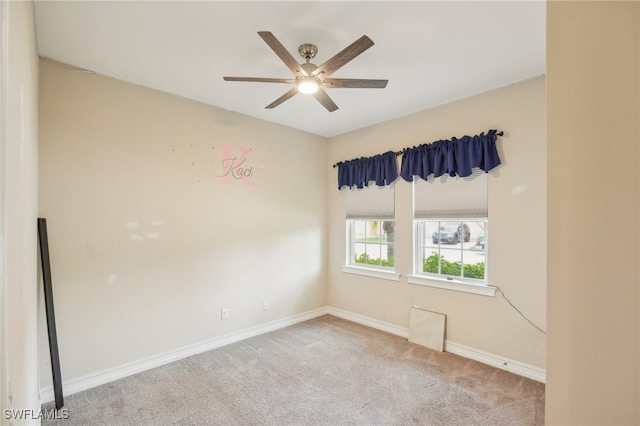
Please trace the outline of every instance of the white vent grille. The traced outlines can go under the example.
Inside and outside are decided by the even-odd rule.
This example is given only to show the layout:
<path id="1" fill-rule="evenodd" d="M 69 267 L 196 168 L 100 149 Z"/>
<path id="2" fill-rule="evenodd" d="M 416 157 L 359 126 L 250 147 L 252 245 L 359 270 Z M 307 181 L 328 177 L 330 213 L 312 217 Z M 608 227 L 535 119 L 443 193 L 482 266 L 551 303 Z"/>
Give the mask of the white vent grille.
<path id="1" fill-rule="evenodd" d="M 409 341 L 425 347 L 443 352 L 444 350 L 444 340 L 446 315 L 425 310 L 418 307 L 412 307 L 410 316 Z"/>

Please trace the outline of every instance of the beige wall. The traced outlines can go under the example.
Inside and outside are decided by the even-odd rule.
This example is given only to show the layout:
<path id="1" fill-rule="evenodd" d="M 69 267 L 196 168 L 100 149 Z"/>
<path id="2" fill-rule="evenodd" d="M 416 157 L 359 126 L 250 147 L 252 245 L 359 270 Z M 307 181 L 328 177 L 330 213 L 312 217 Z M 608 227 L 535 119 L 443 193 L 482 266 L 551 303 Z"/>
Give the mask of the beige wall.
<path id="1" fill-rule="evenodd" d="M 545 80 L 541 77 L 535 79 L 371 127 L 332 138 L 329 147 L 329 163 L 405 148 L 454 136 L 472 135 L 494 128 L 505 131 L 505 136 L 499 139 L 499 151 L 503 164 L 488 175 L 490 244 L 488 267 L 489 284 L 501 287 L 509 299 L 534 323 L 545 330 L 546 267 L 545 262 L 546 232 L 545 179 L 546 170 L 545 109 Z M 399 180 L 396 184 L 396 271 L 402 274 L 400 282 L 364 277 L 341 272 L 340 266 L 345 263 L 345 230 L 344 189 L 338 192 L 336 170 L 328 171 L 330 212 L 329 219 L 329 304 L 338 308 L 403 327 L 408 327 L 410 307 L 416 305 L 447 315 L 447 340 L 541 368 L 545 367 L 545 335 L 525 321 L 499 294 L 495 298 L 421 286 L 407 283 L 406 275 L 412 273 L 412 189 L 410 184 Z"/>
<path id="2" fill-rule="evenodd" d="M 48 220 L 62 374 L 65 381 L 230 333 L 326 306 L 326 139 L 97 75 L 82 73 L 43 60 L 40 67 L 40 215 Z M 242 158 L 241 148 L 252 148 L 242 167 L 253 174 L 248 179 L 221 179 L 224 157 Z M 47 360 L 43 354 L 43 386 L 50 383 Z M 221 308 L 229 308 L 229 320 L 220 319 Z M 263 310 L 264 300 L 269 300 L 269 310 Z M 234 148 L 225 153 L 224 144 Z"/>
<path id="3" fill-rule="evenodd" d="M 640 188 L 638 53 L 639 15 L 637 2 L 548 3 L 547 137 L 545 133 L 545 80 L 541 78 L 334 138 L 328 142 L 305 134 L 100 77 L 74 73 L 42 63 L 42 142 L 41 213 L 49 219 L 53 266 L 60 326 L 64 378 L 66 379 L 325 304 L 407 327 L 409 306 L 416 304 L 449 313 L 448 339 L 545 368 L 547 372 L 547 424 L 638 424 L 638 378 L 640 233 L 638 228 Z M 335 171 L 322 161 L 304 163 L 318 180 L 317 197 L 296 183 L 288 195 L 277 189 L 303 168 L 296 163 L 282 168 L 282 158 L 328 158 L 329 163 L 490 128 L 506 130 L 498 145 L 505 164 L 490 174 L 491 262 L 489 269 L 491 284 L 499 285 L 532 321 L 549 330 L 545 364 L 545 339 L 502 300 L 411 285 L 343 274 L 339 267 L 344 261 L 344 219 L 342 194 L 335 189 Z M 211 169 L 199 168 L 201 159 L 212 160 L 201 148 L 226 142 L 236 146 L 253 145 L 257 164 L 263 164 L 260 187 L 223 186 L 212 181 Z M 404 275 L 411 271 L 411 213 L 406 204 L 411 197 L 410 185 L 397 184 L 397 266 Z M 24 327 L 28 359 L 8 370 L 18 375 L 27 406 L 34 404 L 31 352 L 33 325 Z M 321 260 L 309 270 L 292 261 L 293 269 L 274 266 L 276 256 L 313 262 L 319 253 Z M 20 318 L 31 318 L 32 296 L 16 302 Z M 33 203 L 27 202 L 15 224 L 31 222 Z M 614 227 L 623 227 L 628 239 L 605 239 Z M 24 246 L 20 262 L 31 262 L 35 243 Z M 18 352 L 8 338 L 3 363 Z M 221 306 L 230 307 L 231 320 L 219 321 Z M 268 296 L 273 309 L 263 313 L 258 305 Z M 20 184 L 34 195 L 34 186 L 28 178 Z M 24 269 L 26 288 L 36 270 Z M 599 175 L 607 166 L 616 168 L 606 179 Z M 310 254 L 305 258 L 296 248 L 308 244 Z M 514 239 L 512 232 L 523 229 L 526 235 Z M 260 258 L 275 241 L 276 251 Z M 28 77 L 38 65 L 26 65 Z M 244 229 L 250 218 L 260 222 Z M 301 207 L 296 199 L 310 200 Z M 328 245 L 324 231 L 328 219 Z"/>
<path id="4" fill-rule="evenodd" d="M 639 264 L 639 113 L 639 11 L 637 2 L 549 2 L 547 15 L 548 219 L 548 350 L 546 422 L 553 425 L 620 424 L 638 425 L 639 385 Z"/>
<path id="5" fill-rule="evenodd" d="M 6 422 L 4 409 L 38 409 L 40 404 L 38 383 L 37 320 L 38 281 L 37 274 L 37 201 L 38 81 L 38 58 L 36 49 L 33 10 L 33 4 L 29 2 L 4 2 L 0 3 L 0 28 L 3 37 L 0 64 L 1 95 L 0 100 L 0 141 L 1 145 L 0 178 L 2 182 L 0 193 L 0 240 L 2 256 L 0 263 L 0 372 L 2 424 Z"/>

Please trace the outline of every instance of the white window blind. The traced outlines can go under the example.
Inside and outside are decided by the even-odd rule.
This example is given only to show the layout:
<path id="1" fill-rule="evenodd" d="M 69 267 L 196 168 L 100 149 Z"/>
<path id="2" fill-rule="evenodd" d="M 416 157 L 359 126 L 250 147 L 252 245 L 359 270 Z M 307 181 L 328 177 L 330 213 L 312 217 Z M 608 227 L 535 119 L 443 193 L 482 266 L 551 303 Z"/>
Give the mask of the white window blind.
<path id="1" fill-rule="evenodd" d="M 346 213 L 347 219 L 367 218 L 384 219 L 394 219 L 395 214 L 394 185 L 382 186 L 384 187 L 372 186 L 366 187 L 359 189 L 355 188 L 344 191 L 346 199 Z"/>
<path id="2" fill-rule="evenodd" d="M 479 169 L 474 169 L 473 174 L 464 178 L 445 175 L 438 178 L 430 177 L 428 181 L 417 178 L 413 181 L 414 197 L 414 217 L 418 219 L 441 218 L 487 218 L 487 174 Z"/>

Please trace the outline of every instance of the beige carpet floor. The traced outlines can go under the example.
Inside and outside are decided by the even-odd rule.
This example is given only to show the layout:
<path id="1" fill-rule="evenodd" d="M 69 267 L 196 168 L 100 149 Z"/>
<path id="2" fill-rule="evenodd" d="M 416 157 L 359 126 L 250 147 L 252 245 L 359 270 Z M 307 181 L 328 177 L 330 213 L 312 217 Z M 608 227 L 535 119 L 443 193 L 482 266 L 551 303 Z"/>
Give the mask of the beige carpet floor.
<path id="1" fill-rule="evenodd" d="M 373 425 L 544 425 L 544 384 L 452 354 L 433 351 L 411 343 L 406 339 L 327 315 L 187 358 L 136 375 L 65 397 L 69 418 L 64 420 L 44 420 L 43 425 Z M 42 408 L 51 409 L 54 403 L 47 403 Z"/>

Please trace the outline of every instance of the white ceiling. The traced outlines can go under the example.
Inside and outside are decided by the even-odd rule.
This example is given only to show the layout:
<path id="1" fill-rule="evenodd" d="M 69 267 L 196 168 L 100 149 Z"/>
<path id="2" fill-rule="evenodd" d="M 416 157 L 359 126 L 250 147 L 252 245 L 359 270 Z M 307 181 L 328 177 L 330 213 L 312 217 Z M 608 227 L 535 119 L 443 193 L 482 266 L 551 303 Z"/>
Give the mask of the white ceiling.
<path id="1" fill-rule="evenodd" d="M 256 1 L 46 1 L 35 1 L 38 50 L 41 56 L 83 68 L 107 76 L 327 137 L 333 136 L 538 76 L 545 73 L 545 1 L 505 1 L 413 1 L 409 2 L 387 1 Z M 222 81 L 224 76 L 292 78 L 291 72 L 256 32 L 265 30 L 272 32 L 294 57 L 303 62 L 296 50 L 301 43 L 314 43 L 319 52 L 312 62 L 320 65 L 363 35 L 370 37 L 376 44 L 334 73 L 333 78 L 389 79 L 387 89 L 327 89 L 328 93 L 340 108 L 331 114 L 311 96 L 298 94 L 274 109 L 263 108 L 292 87 L 285 84 Z"/>

